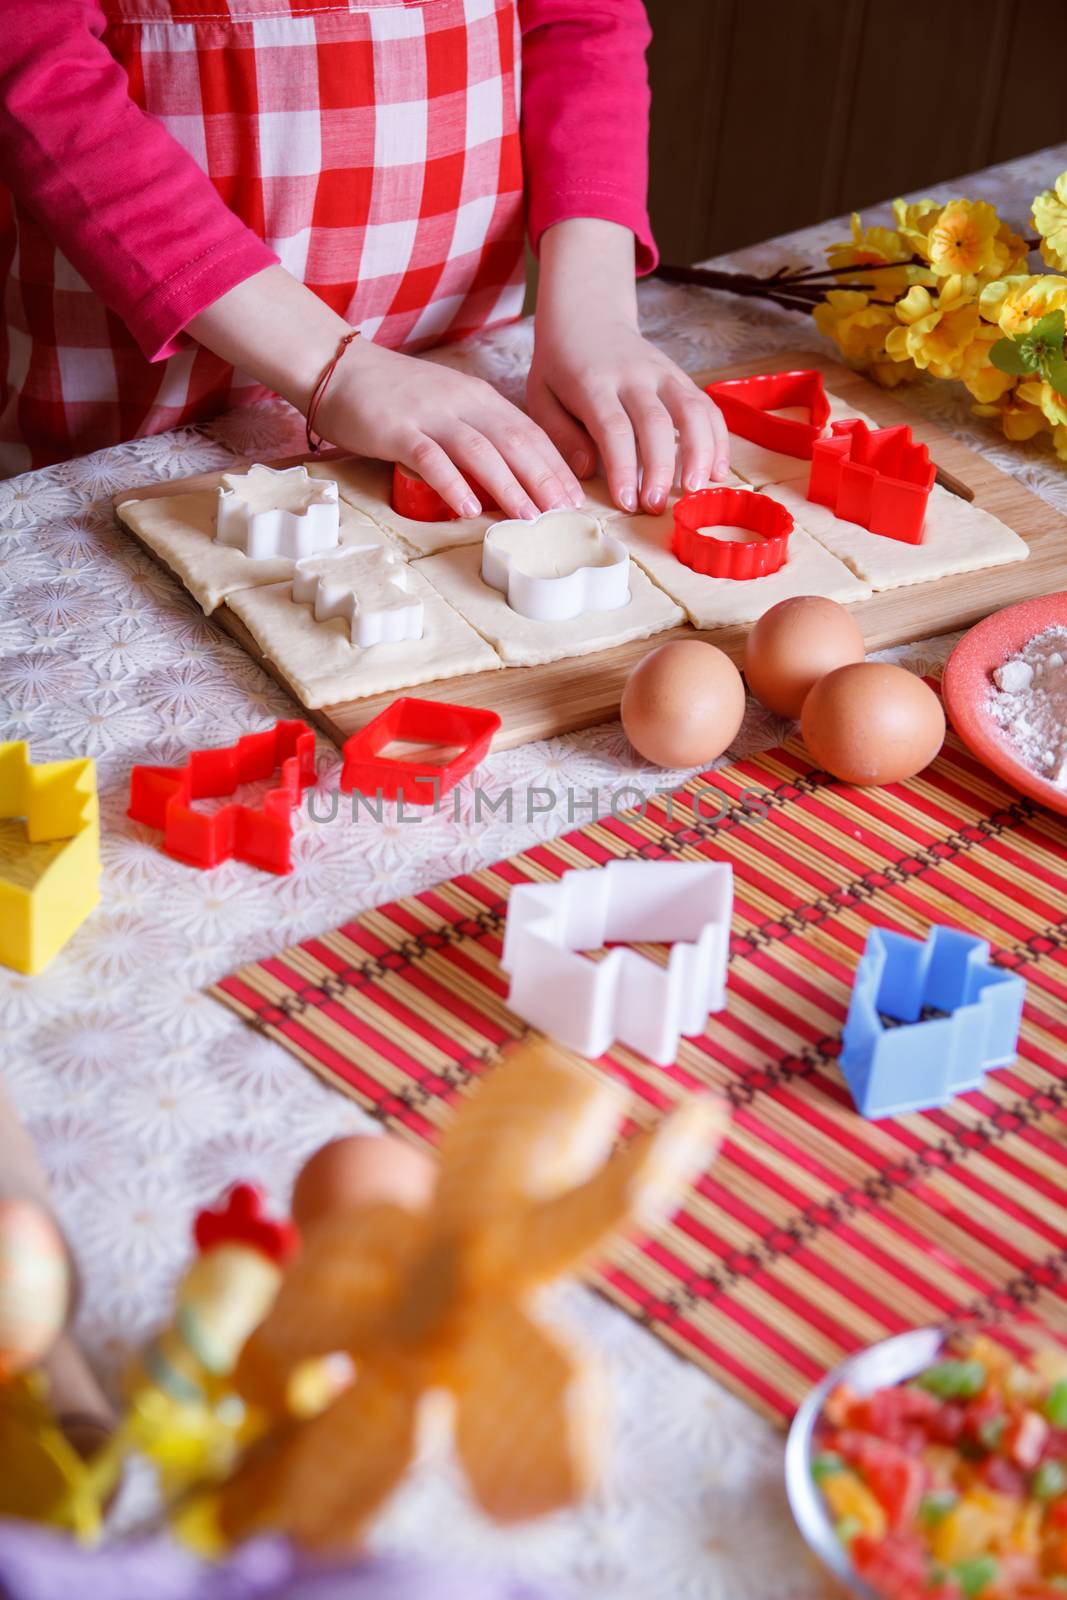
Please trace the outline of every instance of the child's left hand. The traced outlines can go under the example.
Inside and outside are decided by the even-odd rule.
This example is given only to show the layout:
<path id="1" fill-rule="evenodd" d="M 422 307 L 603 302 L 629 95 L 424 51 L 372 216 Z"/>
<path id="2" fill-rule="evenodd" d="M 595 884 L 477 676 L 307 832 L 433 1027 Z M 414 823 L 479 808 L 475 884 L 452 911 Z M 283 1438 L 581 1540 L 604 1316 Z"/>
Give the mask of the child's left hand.
<path id="1" fill-rule="evenodd" d="M 690 377 L 638 332 L 633 284 L 632 236 L 611 224 L 579 218 L 548 230 L 543 239 L 533 358 L 527 388 L 527 408 L 580 479 L 591 476 L 599 453 L 614 500 L 623 510 L 661 513 L 676 476 L 685 490 L 705 487 L 710 478 L 724 478 L 729 470 L 729 439 L 720 411 Z"/>

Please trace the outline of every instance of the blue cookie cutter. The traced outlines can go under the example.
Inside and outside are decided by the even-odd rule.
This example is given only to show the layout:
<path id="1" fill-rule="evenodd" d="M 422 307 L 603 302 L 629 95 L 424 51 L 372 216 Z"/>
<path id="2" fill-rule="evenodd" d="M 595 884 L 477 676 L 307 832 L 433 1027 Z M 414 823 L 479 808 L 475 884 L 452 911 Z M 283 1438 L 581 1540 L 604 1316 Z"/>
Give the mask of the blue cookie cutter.
<path id="1" fill-rule="evenodd" d="M 856 1108 L 867 1118 L 883 1118 L 940 1106 L 958 1094 L 981 1087 L 986 1071 L 1014 1060 L 1025 993 L 1025 979 L 990 963 L 989 942 L 949 927 L 934 925 L 924 941 L 876 927 L 871 929 L 856 972 L 839 1061 Z"/>

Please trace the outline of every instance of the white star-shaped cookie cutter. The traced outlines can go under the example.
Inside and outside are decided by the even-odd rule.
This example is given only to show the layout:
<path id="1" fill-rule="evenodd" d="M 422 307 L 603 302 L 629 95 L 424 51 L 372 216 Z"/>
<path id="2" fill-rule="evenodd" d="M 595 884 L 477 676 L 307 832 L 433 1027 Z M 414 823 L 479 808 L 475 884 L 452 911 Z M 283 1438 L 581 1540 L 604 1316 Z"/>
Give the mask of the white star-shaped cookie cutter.
<path id="1" fill-rule="evenodd" d="M 360 648 L 421 639 L 424 629 L 424 603 L 412 590 L 409 567 L 397 553 L 380 547 L 342 552 L 315 563 L 297 564 L 290 584 L 293 602 L 311 605 L 316 620 L 322 623 L 338 617 L 348 624 L 351 643 Z"/>
<path id="2" fill-rule="evenodd" d="M 340 505 L 337 481 L 311 477 L 303 464 L 279 470 L 257 463 L 245 473 L 224 473 L 218 492 L 215 542 L 235 548 L 254 560 L 284 558 L 296 561 L 337 547 L 340 537 Z M 269 504 L 272 495 L 284 495 L 296 485 L 303 504 L 293 507 Z"/>
<path id="3" fill-rule="evenodd" d="M 710 1012 L 723 1009 L 733 896 L 732 868 L 728 863 L 621 861 L 598 869 L 569 871 L 556 883 L 519 885 L 511 890 L 501 964 L 512 979 L 507 1006 L 524 1020 L 584 1056 L 598 1057 L 617 1041 L 666 1066 L 674 1061 L 681 1037 L 703 1032 Z M 667 964 L 662 967 L 633 949 L 612 948 L 603 960 L 593 961 L 581 953 L 612 943 L 647 942 L 671 943 Z"/>
<path id="4" fill-rule="evenodd" d="M 486 584 L 505 594 L 510 607 L 518 613 L 535 621 L 554 622 L 566 621 L 584 613 L 618 609 L 629 603 L 629 553 L 623 542 L 605 532 L 596 517 L 590 513 L 551 510 L 531 520 L 511 519 L 493 524 L 487 529 L 482 546 L 481 576 Z M 539 531 L 549 529 L 554 519 L 583 517 L 607 561 L 593 565 L 583 565 L 555 575 L 538 575 L 523 569 L 523 549 L 535 550 Z"/>

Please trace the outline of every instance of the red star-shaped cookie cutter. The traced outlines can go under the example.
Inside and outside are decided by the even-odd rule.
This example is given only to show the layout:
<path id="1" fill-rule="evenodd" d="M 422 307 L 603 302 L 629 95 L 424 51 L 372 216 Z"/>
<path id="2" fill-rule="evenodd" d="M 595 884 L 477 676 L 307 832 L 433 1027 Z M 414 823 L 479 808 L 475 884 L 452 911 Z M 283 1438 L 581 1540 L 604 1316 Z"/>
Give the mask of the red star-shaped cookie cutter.
<path id="1" fill-rule="evenodd" d="M 907 424 L 871 431 L 860 418 L 833 423 L 830 437 L 815 443 L 806 498 L 829 507 L 837 517 L 860 525 L 877 534 L 915 545 L 922 541 L 927 503 L 937 473 L 925 445 L 913 441 L 911 429 Z"/>
<path id="2" fill-rule="evenodd" d="M 238 1183 L 231 1188 L 218 1209 L 205 1209 L 197 1214 L 194 1224 L 194 1238 L 200 1254 L 222 1245 L 233 1243 L 246 1245 L 258 1251 L 269 1259 L 283 1265 L 295 1254 L 299 1241 L 298 1231 L 291 1222 L 271 1218 L 266 1214 L 262 1194 L 252 1184 Z"/>
<path id="3" fill-rule="evenodd" d="M 794 370 L 783 372 L 761 374 L 709 384 L 704 391 L 717 403 L 730 432 L 766 448 L 801 459 L 811 459 L 814 442 L 823 434 L 830 417 L 830 406 L 825 392 L 821 373 L 815 370 Z M 811 421 L 806 422 L 772 415 L 779 408 L 807 406 Z"/>
<path id="4" fill-rule="evenodd" d="M 345 742 L 340 787 L 346 794 L 354 789 L 366 795 L 402 800 L 412 804 L 435 804 L 487 755 L 494 733 L 502 726 L 500 716 L 489 710 L 405 696 L 399 698 Z M 392 758 L 380 753 L 395 740 L 458 749 L 447 762 Z"/>
<path id="5" fill-rule="evenodd" d="M 199 868 L 214 867 L 229 857 L 280 875 L 291 870 L 292 813 L 303 789 L 315 781 L 315 734 L 301 721 L 279 721 L 273 729 L 242 736 L 234 746 L 192 752 L 182 767 L 136 766 L 132 769 L 128 817 L 164 832 L 163 848 L 169 855 Z M 259 808 L 235 802 L 210 815 L 193 809 L 193 800 L 233 794 L 240 784 L 271 776 L 277 769 L 280 785 L 266 793 Z"/>
<path id="6" fill-rule="evenodd" d="M 697 491 L 683 496 L 675 503 L 672 549 L 676 558 L 695 572 L 712 577 L 742 580 L 774 574 L 786 562 L 793 517 L 783 505 L 766 495 L 745 489 L 717 488 Z M 717 526 L 740 527 L 759 535 L 755 541 L 740 542 L 718 538 L 711 529 Z"/>

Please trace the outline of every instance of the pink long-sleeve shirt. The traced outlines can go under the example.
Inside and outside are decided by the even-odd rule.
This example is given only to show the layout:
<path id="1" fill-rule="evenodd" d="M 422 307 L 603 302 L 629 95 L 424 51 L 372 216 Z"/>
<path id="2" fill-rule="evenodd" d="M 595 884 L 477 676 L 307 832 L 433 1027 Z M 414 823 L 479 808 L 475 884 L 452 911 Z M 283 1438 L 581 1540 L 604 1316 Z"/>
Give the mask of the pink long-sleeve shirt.
<path id="1" fill-rule="evenodd" d="M 110 310 L 120 318 L 150 361 L 173 354 L 189 321 L 231 288 L 278 259 L 255 231 L 238 218 L 193 156 L 131 98 L 127 75 L 104 44 L 105 16 L 97 0 L 23 0 L 6 8 L 0 35 L 0 178 Z M 518 0 L 522 43 L 522 147 L 529 234 L 535 250 L 545 229 L 568 217 L 589 216 L 616 221 L 635 232 L 639 271 L 649 271 L 656 259 L 646 211 L 648 92 L 645 58 L 650 29 L 641 0 Z"/>

